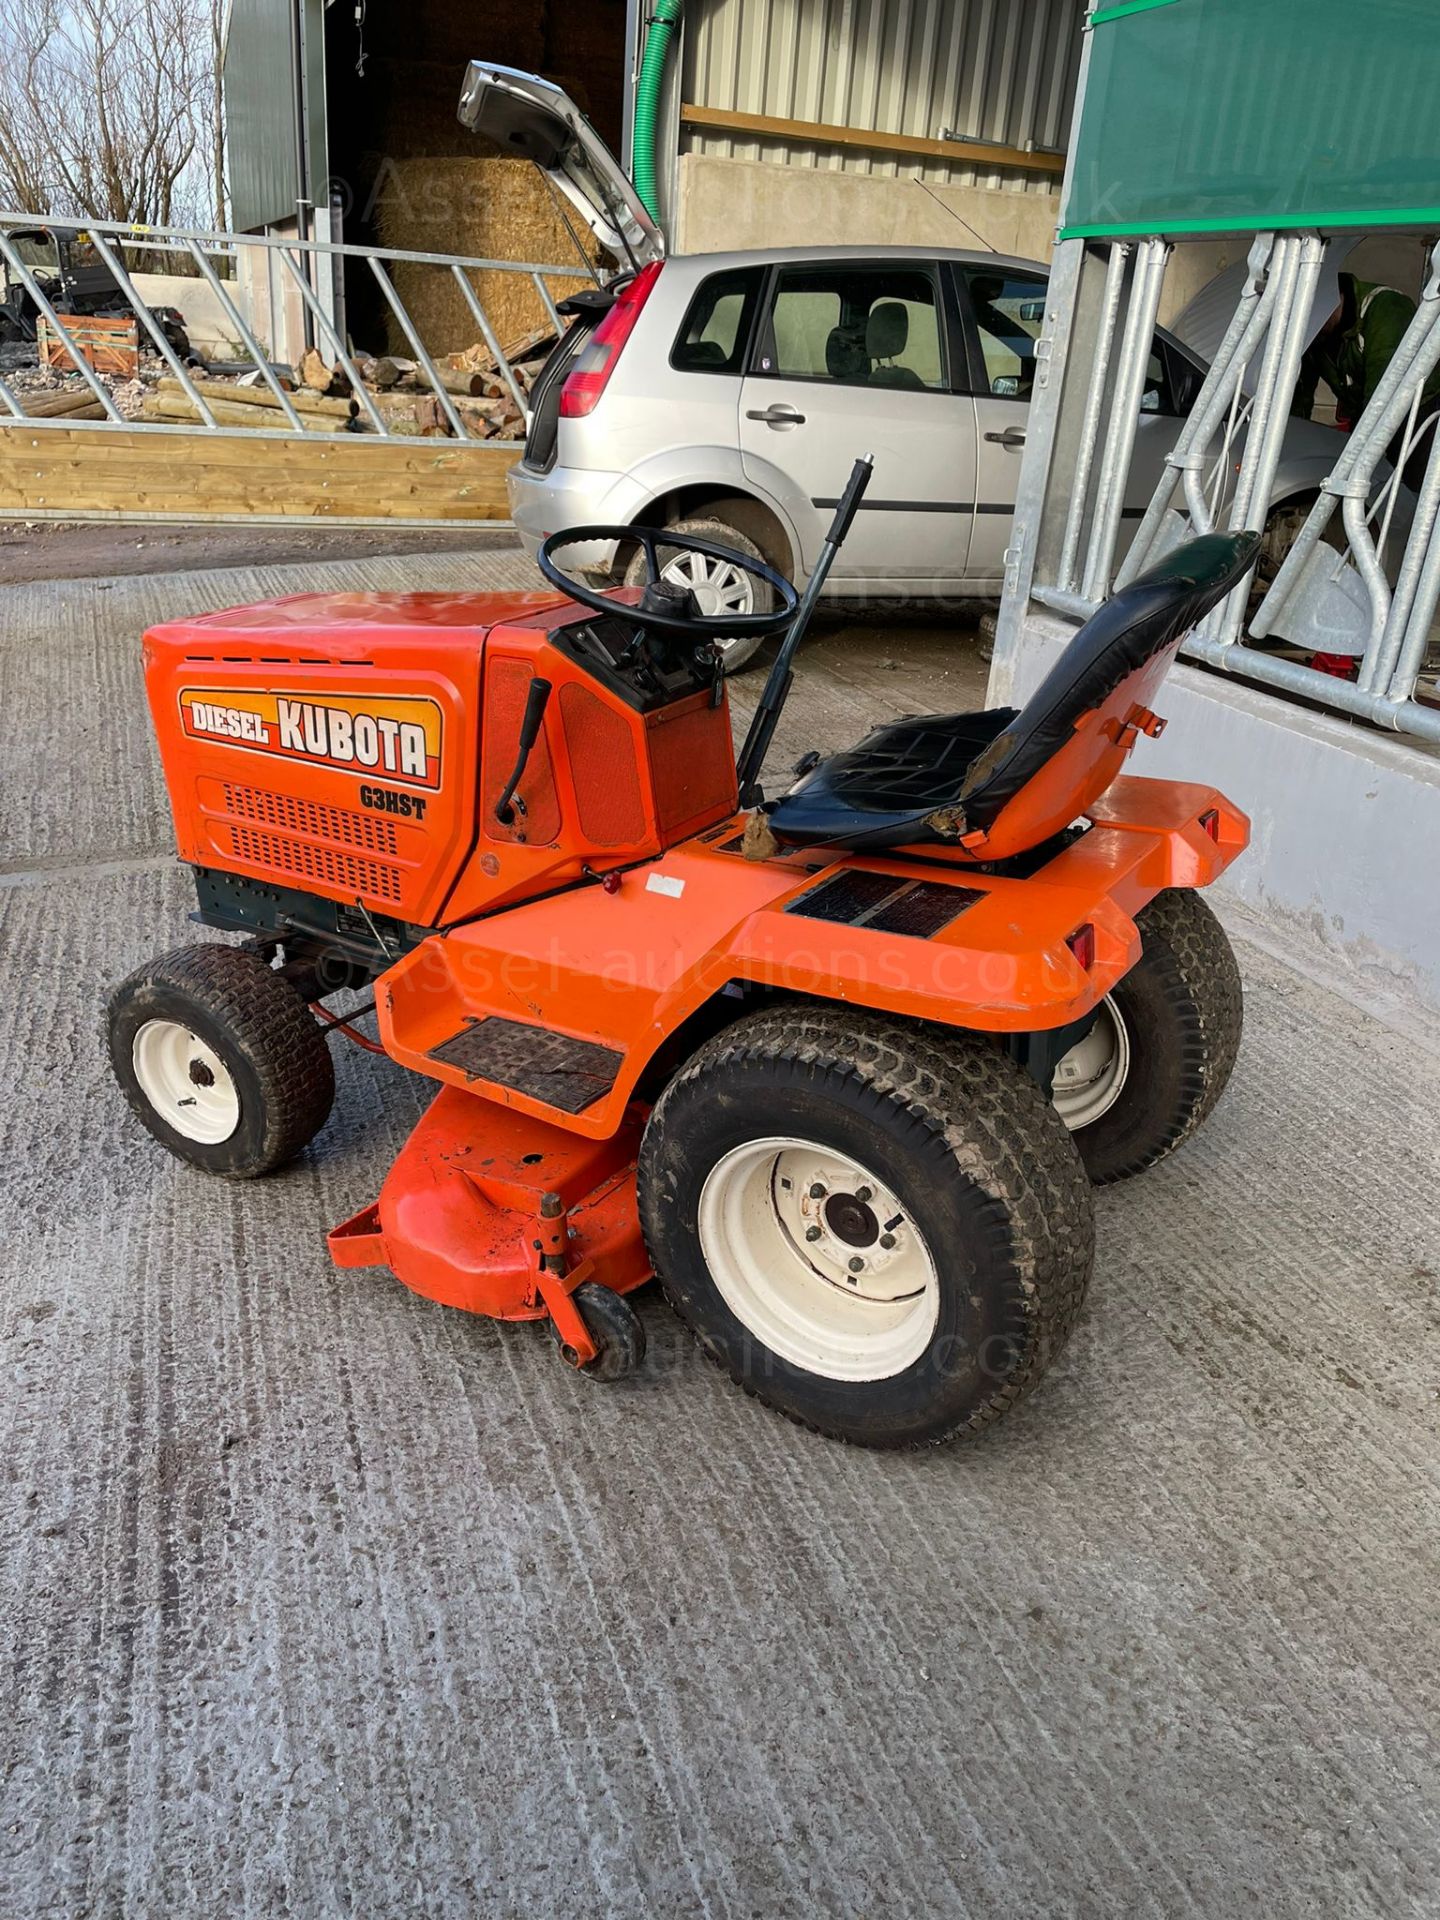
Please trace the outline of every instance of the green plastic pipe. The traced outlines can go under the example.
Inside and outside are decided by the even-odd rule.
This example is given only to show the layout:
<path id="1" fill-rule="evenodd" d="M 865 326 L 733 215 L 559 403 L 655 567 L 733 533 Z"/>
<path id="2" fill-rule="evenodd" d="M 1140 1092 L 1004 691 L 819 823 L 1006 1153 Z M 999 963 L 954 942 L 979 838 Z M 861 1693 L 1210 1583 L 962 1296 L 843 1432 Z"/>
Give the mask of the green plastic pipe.
<path id="1" fill-rule="evenodd" d="M 652 218 L 658 218 L 659 208 L 656 168 L 656 145 L 658 112 L 669 48 L 683 12 L 684 0 L 654 0 L 636 93 L 633 130 L 633 180 L 639 197 Z"/>

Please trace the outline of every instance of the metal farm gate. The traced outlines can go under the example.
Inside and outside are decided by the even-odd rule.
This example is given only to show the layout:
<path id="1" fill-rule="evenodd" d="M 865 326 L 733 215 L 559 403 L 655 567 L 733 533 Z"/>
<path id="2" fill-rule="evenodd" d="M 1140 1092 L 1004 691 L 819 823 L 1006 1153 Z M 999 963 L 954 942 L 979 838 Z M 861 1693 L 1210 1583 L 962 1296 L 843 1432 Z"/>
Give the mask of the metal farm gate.
<path id="1" fill-rule="evenodd" d="M 529 281 L 537 323 L 531 338 L 563 326 L 555 301 L 585 282 L 588 269 L 173 227 L 137 229 L 112 223 L 0 211 L 0 262 L 6 279 L 64 371 L 73 406 L 54 391 L 28 393 L 0 370 L 0 518 L 288 522 L 309 517 L 347 525 L 433 525 L 508 518 L 504 476 L 523 444 L 531 370 L 505 351 L 478 285 L 500 275 Z M 150 360 L 143 411 L 91 362 L 93 329 L 65 311 L 65 279 L 38 259 L 40 236 L 82 247 L 117 289 L 114 310 L 133 313 L 140 346 Z M 362 357 L 345 338 L 340 278 L 346 269 L 371 275 L 411 365 L 402 409 L 364 377 Z M 455 377 L 417 323 L 397 283 L 419 272 L 448 278 L 472 324 L 481 385 L 495 397 L 477 404 L 460 397 Z M 202 370 L 177 342 L 136 256 L 165 275 L 166 300 L 201 299 L 252 375 L 247 388 L 228 386 L 225 375 L 243 364 L 212 361 Z M 335 373 L 344 399 L 317 405 L 286 372 L 286 340 L 312 348 Z"/>

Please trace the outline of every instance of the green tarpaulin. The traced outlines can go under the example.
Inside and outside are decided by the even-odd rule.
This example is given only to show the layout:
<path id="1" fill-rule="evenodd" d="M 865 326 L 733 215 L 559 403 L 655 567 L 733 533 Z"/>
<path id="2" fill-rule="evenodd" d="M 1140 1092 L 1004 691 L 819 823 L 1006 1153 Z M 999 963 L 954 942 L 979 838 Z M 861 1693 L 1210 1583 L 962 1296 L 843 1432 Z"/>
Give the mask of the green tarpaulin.
<path id="1" fill-rule="evenodd" d="M 1061 237 L 1440 224 L 1440 0 L 1119 0 L 1092 16 L 1089 64 Z"/>

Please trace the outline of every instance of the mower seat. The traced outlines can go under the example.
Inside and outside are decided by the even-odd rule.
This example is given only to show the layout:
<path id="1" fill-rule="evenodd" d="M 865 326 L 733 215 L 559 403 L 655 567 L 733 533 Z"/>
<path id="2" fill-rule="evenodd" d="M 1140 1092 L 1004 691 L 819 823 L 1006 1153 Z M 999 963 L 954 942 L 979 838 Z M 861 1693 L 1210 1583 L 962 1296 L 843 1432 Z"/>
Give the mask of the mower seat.
<path id="1" fill-rule="evenodd" d="M 872 849 L 943 842 L 984 863 L 1007 859 L 1040 845 L 1079 817 L 1111 785 L 1139 733 L 1159 730 L 1149 706 L 1184 637 L 1241 581 L 1255 562 L 1259 533 L 1205 535 L 1180 546 L 1105 603 L 1082 626 L 1023 710 L 999 709 L 973 714 L 907 717 L 876 728 L 855 746 L 821 760 L 785 794 L 764 808 L 766 824 L 779 845 Z"/>

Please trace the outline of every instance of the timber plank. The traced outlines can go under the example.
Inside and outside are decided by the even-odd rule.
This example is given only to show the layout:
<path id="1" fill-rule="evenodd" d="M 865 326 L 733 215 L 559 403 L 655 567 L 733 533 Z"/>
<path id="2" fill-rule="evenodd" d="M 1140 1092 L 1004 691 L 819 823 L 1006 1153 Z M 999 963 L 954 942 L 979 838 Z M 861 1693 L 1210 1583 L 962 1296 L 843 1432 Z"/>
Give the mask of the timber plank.
<path id="1" fill-rule="evenodd" d="M 842 146 L 875 153 L 932 157 L 981 168 L 1016 168 L 1031 172 L 1063 174 L 1066 155 L 977 142 L 914 136 L 685 103 L 678 110 L 682 125 L 754 138 L 773 138 L 793 143 Z"/>
<path id="2" fill-rule="evenodd" d="M 0 426 L 0 514 L 22 518 L 27 511 L 134 517 L 195 514 L 243 519 L 253 512 L 303 519 L 335 515 L 389 522 L 416 519 L 492 520 L 509 518 L 504 475 L 518 454 L 513 446 L 401 446 L 345 434 L 320 440 L 296 435 L 227 437 L 222 434 L 173 435 L 148 429 L 31 429 Z"/>

